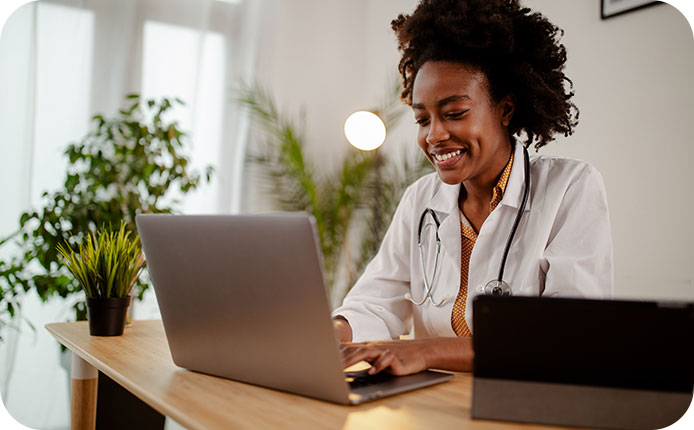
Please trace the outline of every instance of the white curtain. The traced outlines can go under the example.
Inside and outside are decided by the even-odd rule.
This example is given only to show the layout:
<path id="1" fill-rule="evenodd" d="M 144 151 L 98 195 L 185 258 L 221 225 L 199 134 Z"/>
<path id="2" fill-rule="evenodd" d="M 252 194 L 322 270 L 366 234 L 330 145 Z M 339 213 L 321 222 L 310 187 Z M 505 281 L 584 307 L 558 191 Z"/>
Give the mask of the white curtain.
<path id="1" fill-rule="evenodd" d="M 19 213 L 39 206 L 42 192 L 58 189 L 62 185 L 66 164 L 62 152 L 68 143 L 79 140 L 88 130 L 89 118 L 96 112 L 111 116 L 118 111 L 126 93 L 137 92 L 146 97 L 181 97 L 187 104 L 174 112 L 183 130 L 189 131 L 192 168 L 212 165 L 215 170 L 213 180 L 185 199 L 180 209 L 186 213 L 226 213 L 238 211 L 247 120 L 235 103 L 234 90 L 241 80 L 252 81 L 257 23 L 263 1 L 253 0 L 43 0 L 22 6 L 4 26 L 0 45 L 0 238 L 17 230 Z M 13 327 L 4 331 L 0 351 L 0 393 L 7 409 L 23 424 L 34 429 L 69 428 L 69 401 L 66 371 L 59 366 L 59 345 L 42 327 L 46 323 L 71 319 L 71 302 L 56 299 L 42 304 L 31 291 L 23 300 L 20 317 L 13 319 Z M 135 318 L 154 317 L 159 312 L 150 294 L 144 303 L 135 307 Z M 5 258 L 12 250 L 5 246 L 0 251 Z"/>

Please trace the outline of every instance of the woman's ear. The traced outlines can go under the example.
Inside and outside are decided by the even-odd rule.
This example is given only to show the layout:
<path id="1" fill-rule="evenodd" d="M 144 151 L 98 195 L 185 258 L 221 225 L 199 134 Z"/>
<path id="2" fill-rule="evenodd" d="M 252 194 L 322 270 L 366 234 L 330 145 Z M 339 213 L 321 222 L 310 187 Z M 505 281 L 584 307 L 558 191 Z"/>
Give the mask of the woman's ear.
<path id="1" fill-rule="evenodd" d="M 513 116 L 515 109 L 515 97 L 513 94 L 509 94 L 503 98 L 499 103 L 501 114 L 501 122 L 503 126 L 508 127 Z"/>

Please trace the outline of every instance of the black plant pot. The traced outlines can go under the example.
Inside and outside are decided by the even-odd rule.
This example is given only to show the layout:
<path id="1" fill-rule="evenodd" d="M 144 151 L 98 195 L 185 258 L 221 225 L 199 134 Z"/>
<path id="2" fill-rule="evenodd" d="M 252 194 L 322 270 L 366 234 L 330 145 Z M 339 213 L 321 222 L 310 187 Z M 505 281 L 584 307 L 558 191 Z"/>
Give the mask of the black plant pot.
<path id="1" fill-rule="evenodd" d="M 119 336 L 123 334 L 126 314 L 131 298 L 128 296 L 121 298 L 109 298 L 87 297 L 87 310 L 89 325 L 90 335 L 97 336 Z"/>

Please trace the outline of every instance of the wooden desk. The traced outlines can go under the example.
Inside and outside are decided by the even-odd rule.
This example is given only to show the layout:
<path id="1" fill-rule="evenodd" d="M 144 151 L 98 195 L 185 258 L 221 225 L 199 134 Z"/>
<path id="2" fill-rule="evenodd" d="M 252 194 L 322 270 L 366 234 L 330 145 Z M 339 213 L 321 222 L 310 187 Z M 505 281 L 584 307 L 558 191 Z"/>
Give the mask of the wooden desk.
<path id="1" fill-rule="evenodd" d="M 461 429 L 500 429 L 551 428 L 542 426 L 471 420 L 470 415 L 472 384 L 472 375 L 465 373 L 457 374 L 453 381 L 357 406 L 343 406 L 185 370 L 175 366 L 172 360 L 161 321 L 136 321 L 119 337 L 91 337 L 86 322 L 49 324 L 45 327 L 64 345 L 73 352 L 73 428 L 93 428 L 96 404 L 96 382 L 90 382 L 89 376 L 97 375 L 92 366 L 105 374 L 161 413 L 172 418 L 190 430 L 248 428 L 412 429 L 450 428 Z"/>

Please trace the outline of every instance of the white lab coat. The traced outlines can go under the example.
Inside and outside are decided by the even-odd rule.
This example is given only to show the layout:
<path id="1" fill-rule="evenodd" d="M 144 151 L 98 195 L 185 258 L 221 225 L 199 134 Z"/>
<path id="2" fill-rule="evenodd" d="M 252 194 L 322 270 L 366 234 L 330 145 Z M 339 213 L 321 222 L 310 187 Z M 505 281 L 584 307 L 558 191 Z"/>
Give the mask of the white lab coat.
<path id="1" fill-rule="evenodd" d="M 404 194 L 378 252 L 339 308 L 332 313 L 346 318 L 352 329 L 354 341 L 394 339 L 413 330 L 416 337 L 455 336 L 451 323 L 452 307 L 460 285 L 461 234 L 458 201 L 460 185 L 448 185 L 440 181 L 436 172 L 421 178 L 409 187 Z M 515 295 L 531 296 L 611 298 L 613 294 L 612 243 L 606 193 L 601 175 L 588 163 L 555 157 L 532 155 L 530 159 L 531 171 L 531 189 L 528 203 L 508 255 L 504 277 Z M 503 199 L 482 225 L 470 259 L 465 320 L 473 332 L 472 315 L 472 301 L 489 281 L 497 278 L 505 243 L 523 197 L 524 169 L 522 145 L 516 144 L 514 161 Z M 423 306 L 415 306 L 405 296 L 408 292 L 419 302 L 424 295 L 422 268 L 417 247 L 418 222 L 425 208 L 433 208 L 441 222 L 439 233 L 442 244 L 440 259 L 440 273 L 433 287 L 433 297 L 436 302 L 447 296 L 447 304 L 436 308 L 428 300 Z M 424 254 L 428 277 L 433 269 L 433 246 Z"/>

